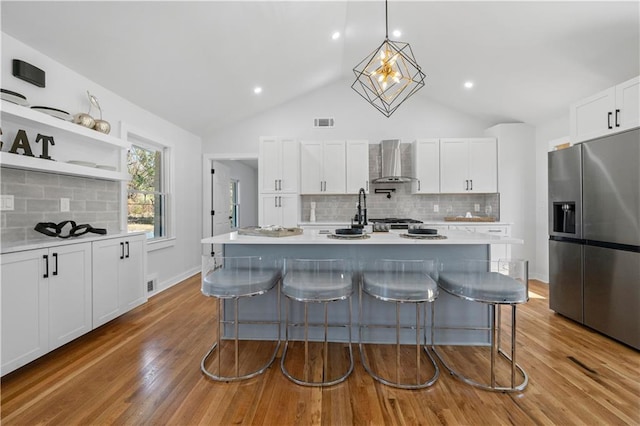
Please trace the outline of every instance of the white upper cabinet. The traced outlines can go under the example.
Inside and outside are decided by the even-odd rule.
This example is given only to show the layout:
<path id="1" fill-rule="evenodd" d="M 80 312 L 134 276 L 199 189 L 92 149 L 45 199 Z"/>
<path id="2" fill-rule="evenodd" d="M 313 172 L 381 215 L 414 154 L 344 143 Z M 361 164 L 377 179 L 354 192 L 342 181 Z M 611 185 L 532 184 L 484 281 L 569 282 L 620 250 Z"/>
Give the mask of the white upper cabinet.
<path id="1" fill-rule="evenodd" d="M 367 193 L 369 192 L 369 144 L 368 140 L 350 140 L 346 142 L 346 194 L 355 194 L 359 193 L 360 188 L 364 188 Z"/>
<path id="2" fill-rule="evenodd" d="M 492 193 L 497 192 L 497 144 L 495 138 L 467 138 L 463 139 L 440 139 L 440 193 Z"/>
<path id="3" fill-rule="evenodd" d="M 259 222 L 259 226 L 266 226 L 277 225 L 285 227 L 296 227 L 299 221 L 299 196 L 296 194 L 261 194 L 259 197 L 259 209 L 260 213 Z"/>
<path id="4" fill-rule="evenodd" d="M 0 163 L 5 167 L 103 179 L 125 181 L 130 179 L 126 166 L 126 157 L 130 144 L 118 138 L 27 108 L 2 100 L 1 104 L 2 138 L 3 143 L 0 154 Z M 32 156 L 26 154 L 25 148 L 18 148 L 15 153 L 9 152 L 18 136 L 20 130 L 25 131 L 20 138 L 22 147 L 28 145 L 32 152 Z M 52 138 L 52 142 L 47 138 Z"/>
<path id="5" fill-rule="evenodd" d="M 440 143 L 439 139 L 419 139 L 414 141 L 412 147 L 413 175 L 417 180 L 412 183 L 412 193 L 417 194 L 431 194 L 440 192 Z M 451 173 L 457 173 L 454 169 Z"/>
<path id="6" fill-rule="evenodd" d="M 572 142 L 576 143 L 608 135 L 640 126 L 640 76 L 590 96 L 571 105 L 570 110 L 570 129 Z"/>
<path id="7" fill-rule="evenodd" d="M 289 138 L 283 138 L 263 137 L 260 139 L 259 168 L 259 183 L 260 193 L 298 193 L 299 159 L 299 152 L 298 143 L 295 139 Z"/>
<path id="8" fill-rule="evenodd" d="M 304 141 L 300 143 L 300 194 L 344 194 L 346 191 L 346 158 L 345 141 L 325 141 L 321 142 L 311 141 Z"/>

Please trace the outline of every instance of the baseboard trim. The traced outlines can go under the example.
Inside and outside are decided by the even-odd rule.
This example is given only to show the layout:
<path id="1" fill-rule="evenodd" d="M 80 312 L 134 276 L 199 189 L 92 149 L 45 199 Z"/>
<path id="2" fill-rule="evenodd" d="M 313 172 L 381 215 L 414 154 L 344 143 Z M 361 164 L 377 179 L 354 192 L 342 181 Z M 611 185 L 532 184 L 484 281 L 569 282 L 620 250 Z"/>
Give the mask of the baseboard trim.
<path id="1" fill-rule="evenodd" d="M 201 266 L 196 266 L 186 271 L 167 280 L 158 283 L 158 289 L 154 292 L 149 294 L 148 297 L 152 297 L 160 293 L 201 272 Z"/>
<path id="2" fill-rule="evenodd" d="M 532 279 L 543 282 L 547 284 L 549 283 L 549 279 L 548 275 L 539 274 L 533 273 L 534 274 L 530 274 L 529 278 Z"/>

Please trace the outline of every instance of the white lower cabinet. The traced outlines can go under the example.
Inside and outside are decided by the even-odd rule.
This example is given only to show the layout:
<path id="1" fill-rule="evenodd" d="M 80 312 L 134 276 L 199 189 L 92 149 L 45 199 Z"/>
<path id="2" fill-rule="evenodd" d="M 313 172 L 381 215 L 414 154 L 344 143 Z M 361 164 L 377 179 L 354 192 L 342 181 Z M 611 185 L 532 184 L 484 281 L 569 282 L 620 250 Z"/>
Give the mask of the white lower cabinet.
<path id="1" fill-rule="evenodd" d="M 63 246 L 50 249 L 49 272 L 49 350 L 52 350 L 84 334 L 92 329 L 91 282 L 91 243 L 82 243 Z"/>
<path id="2" fill-rule="evenodd" d="M 8 373 L 71 341 L 96 327 L 96 317 L 99 325 L 121 314 L 146 301 L 144 278 L 145 235 L 136 235 L 129 237 L 107 238 L 94 242 L 84 242 L 4 254 L 0 255 L 1 275 L 0 289 L 1 311 L 1 376 Z"/>
<path id="3" fill-rule="evenodd" d="M 2 360 L 1 371 L 3 375 L 22 366 L 48 352 L 49 343 L 48 328 L 48 296 L 49 292 L 48 281 L 44 276 L 44 258 L 49 250 L 43 249 L 2 255 L 1 306 Z"/>
<path id="4" fill-rule="evenodd" d="M 2 375 L 14 370 L 91 330 L 91 243 L 80 243 L 46 249 L 32 250 L 2 255 L 2 282 L 1 286 L 2 310 Z"/>
<path id="5" fill-rule="evenodd" d="M 499 236 L 510 236 L 511 234 L 509 225 L 490 226 L 488 225 L 479 225 L 475 227 L 475 232 L 489 234 Z M 511 248 L 510 244 L 495 244 L 491 246 L 491 254 L 490 256 L 491 260 L 509 259 L 511 256 Z"/>
<path id="6" fill-rule="evenodd" d="M 511 236 L 511 225 L 487 225 L 483 224 L 479 225 L 465 224 L 463 225 L 450 225 L 448 229 L 455 230 L 462 230 L 470 232 L 474 232 L 506 237 L 507 236 Z M 492 244 L 490 248 L 490 260 L 495 261 L 502 259 L 509 259 L 511 255 L 511 244 Z"/>
<path id="7" fill-rule="evenodd" d="M 147 300 L 144 279 L 144 235 L 93 242 L 93 327 L 95 328 L 113 319 L 143 303 Z"/>

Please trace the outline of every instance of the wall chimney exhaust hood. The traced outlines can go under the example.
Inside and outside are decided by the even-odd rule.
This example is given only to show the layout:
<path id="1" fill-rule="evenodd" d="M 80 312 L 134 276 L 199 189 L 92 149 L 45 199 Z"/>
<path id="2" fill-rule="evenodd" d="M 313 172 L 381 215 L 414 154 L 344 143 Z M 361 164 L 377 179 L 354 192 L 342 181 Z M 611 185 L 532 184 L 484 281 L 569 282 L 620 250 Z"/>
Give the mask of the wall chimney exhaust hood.
<path id="1" fill-rule="evenodd" d="M 380 178 L 374 179 L 371 183 L 404 183 L 416 180 L 415 178 L 404 176 L 402 175 L 401 162 L 401 157 L 400 140 L 397 139 L 393 140 L 383 140 L 380 145 L 381 155 L 381 174 Z"/>

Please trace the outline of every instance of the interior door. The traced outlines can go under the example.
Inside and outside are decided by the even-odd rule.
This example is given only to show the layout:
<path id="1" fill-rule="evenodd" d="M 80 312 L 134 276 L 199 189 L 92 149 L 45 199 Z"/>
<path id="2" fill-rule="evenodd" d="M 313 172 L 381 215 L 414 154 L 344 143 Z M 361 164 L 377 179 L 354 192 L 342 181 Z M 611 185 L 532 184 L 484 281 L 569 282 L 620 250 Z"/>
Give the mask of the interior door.
<path id="1" fill-rule="evenodd" d="M 230 232 L 230 170 L 228 166 L 220 162 L 212 161 L 212 167 L 213 172 L 212 175 L 212 194 L 211 198 L 212 202 L 211 211 L 211 236 L 214 236 Z M 212 245 L 211 250 L 211 255 L 218 254 L 222 254 L 222 249 L 221 245 Z"/>

